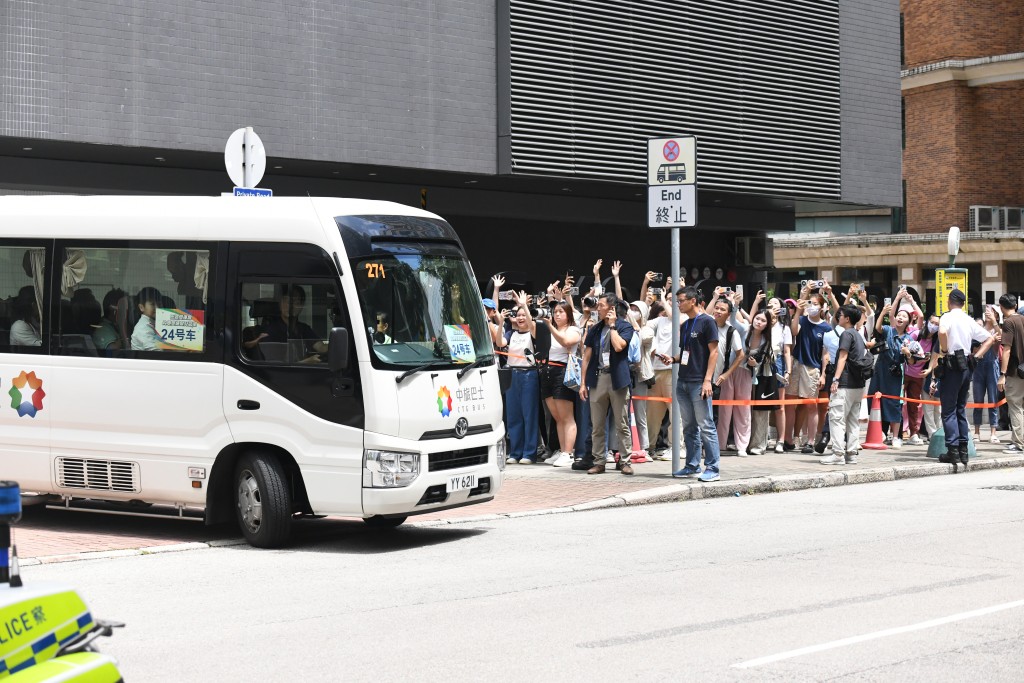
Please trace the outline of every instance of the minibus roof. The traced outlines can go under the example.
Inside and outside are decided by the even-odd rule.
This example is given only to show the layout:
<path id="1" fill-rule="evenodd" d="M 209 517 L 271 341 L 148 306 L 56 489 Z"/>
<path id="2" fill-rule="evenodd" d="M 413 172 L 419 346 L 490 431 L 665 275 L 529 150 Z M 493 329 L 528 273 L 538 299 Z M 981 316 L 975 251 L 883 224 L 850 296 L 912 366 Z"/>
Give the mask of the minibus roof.
<path id="1" fill-rule="evenodd" d="M 386 201 L 322 197 L 151 196 L 0 195 L 0 238 L 15 237 L 69 239 L 77 238 L 122 240 L 135 239 L 258 241 L 296 241 L 323 242 L 324 225 L 338 216 L 365 216 L 396 215 L 439 218 L 433 214 L 414 207 Z"/>

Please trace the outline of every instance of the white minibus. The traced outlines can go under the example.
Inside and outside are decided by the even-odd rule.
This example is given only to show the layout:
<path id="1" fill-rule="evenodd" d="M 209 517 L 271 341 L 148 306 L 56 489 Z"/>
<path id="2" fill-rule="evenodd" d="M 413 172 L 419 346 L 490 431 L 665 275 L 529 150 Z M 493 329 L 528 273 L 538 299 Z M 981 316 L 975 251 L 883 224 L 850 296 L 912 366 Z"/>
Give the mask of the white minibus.
<path id="1" fill-rule="evenodd" d="M 14 480 L 54 504 L 159 515 L 163 511 L 216 524 L 235 518 L 249 543 L 268 548 L 286 543 L 294 517 L 327 515 L 354 516 L 380 528 L 398 526 L 409 516 L 489 501 L 501 487 L 506 458 L 497 367 L 476 281 L 459 238 L 449 224 L 434 214 L 389 202 L 329 198 L 0 196 L 0 396 L 0 479 Z"/>

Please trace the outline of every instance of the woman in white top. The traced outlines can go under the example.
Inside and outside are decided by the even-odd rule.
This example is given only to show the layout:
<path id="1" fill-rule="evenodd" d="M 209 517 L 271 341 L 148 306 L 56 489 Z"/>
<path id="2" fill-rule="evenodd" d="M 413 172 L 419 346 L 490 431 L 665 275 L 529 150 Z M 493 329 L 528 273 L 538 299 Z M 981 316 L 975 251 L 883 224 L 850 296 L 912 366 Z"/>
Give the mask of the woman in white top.
<path id="1" fill-rule="evenodd" d="M 565 386 L 564 381 L 566 367 L 570 355 L 575 355 L 581 338 L 579 328 L 572 325 L 573 311 L 571 305 L 564 300 L 553 305 L 551 317 L 544 320 L 551 334 L 551 343 L 548 358 L 548 364 L 542 372 L 541 395 L 556 425 L 560 449 L 547 461 L 556 467 L 570 466 L 573 461 L 573 452 L 577 434 L 577 430 L 574 413 L 574 400 L 576 392 Z"/>
<path id="2" fill-rule="evenodd" d="M 785 400 L 785 387 L 788 383 L 791 375 L 793 361 L 791 353 L 793 343 L 792 332 L 789 324 L 782 319 L 787 312 L 778 298 L 774 297 L 768 300 L 767 311 L 770 316 L 769 321 L 772 325 L 771 337 L 772 343 L 772 354 L 775 360 L 777 376 L 783 378 L 778 384 L 778 394 L 779 400 Z M 775 447 L 776 453 L 782 453 L 786 421 L 786 411 L 784 405 L 780 405 L 775 412 L 778 437 Z M 759 291 L 751 308 L 751 313 L 756 312 L 764 298 L 763 292 Z"/>
<path id="3" fill-rule="evenodd" d="M 520 292 L 515 298 L 517 304 L 512 321 L 513 330 L 508 339 L 508 367 L 512 371 L 511 383 L 506 395 L 507 422 L 509 441 L 508 463 L 532 464 L 537 451 L 538 441 L 539 383 L 535 355 L 536 324 L 529 310 L 526 292 Z"/>

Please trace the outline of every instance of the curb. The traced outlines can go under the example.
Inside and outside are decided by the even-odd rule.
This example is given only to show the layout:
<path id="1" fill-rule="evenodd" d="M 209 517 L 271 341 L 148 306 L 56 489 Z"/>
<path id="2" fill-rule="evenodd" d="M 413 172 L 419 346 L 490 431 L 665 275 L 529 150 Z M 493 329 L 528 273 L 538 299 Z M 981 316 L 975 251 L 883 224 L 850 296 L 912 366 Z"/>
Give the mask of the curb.
<path id="1" fill-rule="evenodd" d="M 476 524 L 502 520 L 633 506 L 802 490 L 917 478 L 953 473 L 952 465 L 933 462 L 856 470 L 771 476 L 708 483 L 676 484 L 629 492 L 570 506 L 506 513 L 488 514 L 469 517 L 413 522 L 404 526 L 414 528 L 431 528 L 465 524 Z M 117 550 L 85 552 L 20 559 L 21 567 L 68 562 L 138 556 L 193 550 L 247 545 L 243 539 L 221 539 L 205 542 L 193 542 Z M 1024 456 L 971 460 L 966 471 L 1024 467 Z"/>
<path id="2" fill-rule="evenodd" d="M 489 522 L 497 520 L 651 504 L 689 501 L 723 497 L 773 493 L 917 478 L 953 473 L 952 465 L 932 462 L 864 469 L 761 477 L 729 481 L 721 481 L 705 484 L 677 484 L 623 493 L 577 505 L 558 508 L 411 523 L 411 527 L 432 527 Z M 1024 455 L 971 461 L 967 467 L 967 472 L 1024 466 Z"/>

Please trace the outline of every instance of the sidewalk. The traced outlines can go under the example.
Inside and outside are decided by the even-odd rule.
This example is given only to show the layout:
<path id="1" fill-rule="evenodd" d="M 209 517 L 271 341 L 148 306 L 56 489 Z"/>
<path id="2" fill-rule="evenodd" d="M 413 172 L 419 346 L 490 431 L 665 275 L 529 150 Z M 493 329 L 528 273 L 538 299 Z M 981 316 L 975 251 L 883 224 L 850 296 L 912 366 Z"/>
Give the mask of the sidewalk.
<path id="1" fill-rule="evenodd" d="M 820 466 L 817 454 L 807 455 L 796 451 L 741 458 L 732 453 L 724 453 L 721 460 L 721 481 L 704 485 L 692 479 L 673 479 L 670 462 L 653 462 L 634 465 L 634 476 L 624 476 L 609 466 L 605 474 L 598 475 L 540 464 L 507 466 L 503 489 L 492 502 L 410 518 L 408 525 L 429 526 L 540 514 L 548 514 L 647 503 L 697 499 L 740 494 L 765 493 L 951 473 L 952 467 L 926 457 L 927 446 L 904 446 L 901 450 L 861 451 L 857 465 Z M 15 542 L 25 565 L 116 555 L 126 555 L 245 543 L 230 527 L 208 527 L 196 522 L 115 516 L 90 513 L 47 510 L 29 511 L 16 529 Z M 361 523 L 343 519 L 302 521 L 300 537 L 311 539 L 348 535 L 362 528 Z M 1004 444 L 977 443 L 978 457 L 971 460 L 970 469 L 1024 466 L 1024 456 L 1003 455 Z M 1000 433 L 1006 442 L 1009 433 Z"/>

